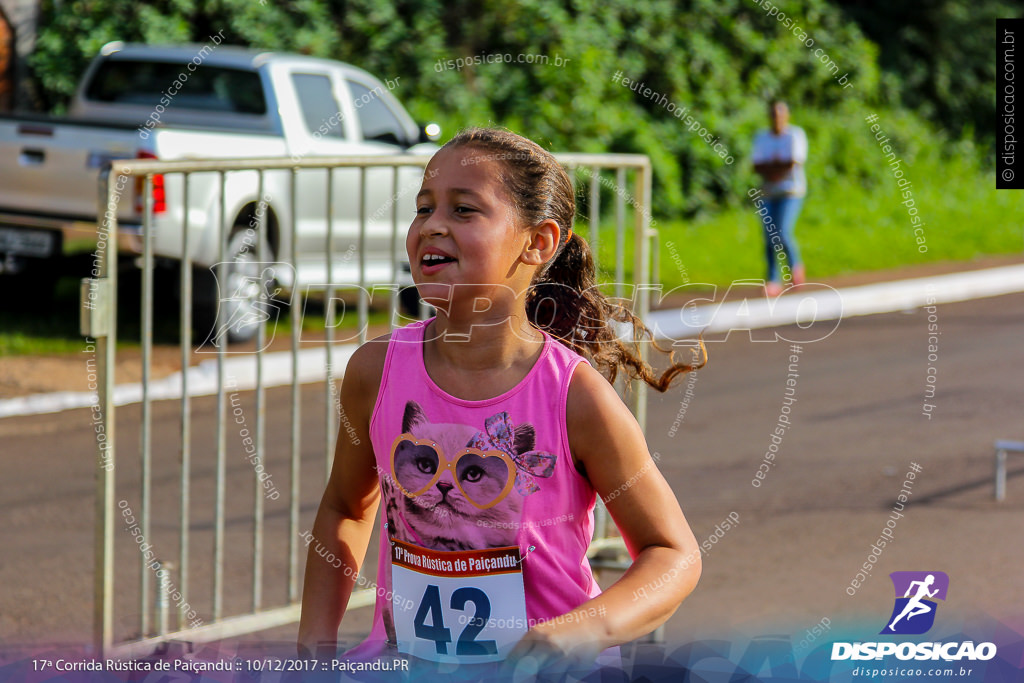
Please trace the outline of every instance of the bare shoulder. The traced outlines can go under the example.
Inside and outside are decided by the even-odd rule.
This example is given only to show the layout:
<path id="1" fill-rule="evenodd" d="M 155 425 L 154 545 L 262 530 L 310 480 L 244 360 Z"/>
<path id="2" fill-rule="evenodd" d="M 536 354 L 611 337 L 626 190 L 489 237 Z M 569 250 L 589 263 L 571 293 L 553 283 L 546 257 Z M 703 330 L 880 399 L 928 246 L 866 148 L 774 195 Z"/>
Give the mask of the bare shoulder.
<path id="1" fill-rule="evenodd" d="M 357 348 L 349 359 L 345 373 L 346 380 L 350 377 L 358 383 L 363 390 L 379 386 L 391 336 L 390 332 L 366 342 Z"/>
<path id="2" fill-rule="evenodd" d="M 371 517 L 379 494 L 375 463 L 375 456 L 370 435 L 370 423 L 380 384 L 390 335 L 384 335 L 368 342 L 357 348 L 349 359 L 341 384 L 339 412 L 345 421 L 338 433 L 331 475 L 322 502 L 348 519 L 364 519 L 368 510 Z"/>
<path id="3" fill-rule="evenodd" d="M 588 458 L 607 455 L 609 445 L 635 445 L 637 438 L 643 443 L 642 433 L 634 417 L 607 379 L 588 364 L 580 363 L 574 372 L 568 391 L 566 414 L 570 449 L 577 466 L 588 467 Z"/>
<path id="4" fill-rule="evenodd" d="M 629 410 L 621 400 L 614 388 L 602 374 L 588 364 L 580 363 L 576 368 L 570 383 L 567 400 L 567 417 L 570 422 L 576 422 L 582 425 L 590 425 L 597 415 L 621 413 L 622 410 L 629 415 Z"/>

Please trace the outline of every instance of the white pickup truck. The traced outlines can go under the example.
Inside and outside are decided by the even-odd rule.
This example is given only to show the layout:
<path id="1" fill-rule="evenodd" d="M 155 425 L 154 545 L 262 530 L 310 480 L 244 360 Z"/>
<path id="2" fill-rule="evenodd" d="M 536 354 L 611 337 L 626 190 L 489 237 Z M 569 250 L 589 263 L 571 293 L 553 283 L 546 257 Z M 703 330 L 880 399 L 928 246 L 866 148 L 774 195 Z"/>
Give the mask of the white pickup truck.
<path id="1" fill-rule="evenodd" d="M 382 83 L 367 72 L 347 64 L 315 58 L 218 45 L 166 47 L 117 43 L 106 44 L 81 79 L 68 118 L 1 116 L 0 127 L 0 273 L 35 268 L 64 253 L 95 248 L 99 170 L 108 160 L 130 158 L 165 160 L 413 154 L 430 154 L 440 131 L 435 124 L 419 128 L 390 92 L 400 78 Z M 292 201 L 289 172 L 267 171 L 263 181 L 271 259 L 295 264 L 298 283 L 357 283 L 357 248 L 359 170 L 345 168 L 334 171 L 333 192 L 334 269 L 326 273 L 327 217 L 327 171 L 314 169 L 298 171 L 296 182 L 296 245 L 290 244 Z M 188 218 L 191 257 L 196 267 L 194 294 L 196 334 L 206 334 L 217 316 L 218 292 L 209 268 L 217 262 L 221 199 L 217 173 L 194 174 L 189 181 Z M 366 283 L 391 283 L 391 205 L 396 202 L 400 219 L 412 218 L 420 170 L 401 168 L 397 187 L 390 167 L 367 171 Z M 230 237 L 226 259 L 232 266 L 228 278 L 245 276 L 246 264 L 255 261 L 252 233 L 244 234 L 262 212 L 256 172 L 229 172 L 223 197 Z M 184 218 L 181 174 L 154 177 L 154 254 L 159 259 L 180 261 Z M 133 181 L 120 199 L 118 244 L 123 254 L 141 252 L 142 185 Z M 255 333 L 255 326 L 232 327 L 228 339 L 240 342 Z M 277 272 L 279 285 L 293 287 L 289 268 Z M 221 320 L 236 316 L 221 305 Z"/>

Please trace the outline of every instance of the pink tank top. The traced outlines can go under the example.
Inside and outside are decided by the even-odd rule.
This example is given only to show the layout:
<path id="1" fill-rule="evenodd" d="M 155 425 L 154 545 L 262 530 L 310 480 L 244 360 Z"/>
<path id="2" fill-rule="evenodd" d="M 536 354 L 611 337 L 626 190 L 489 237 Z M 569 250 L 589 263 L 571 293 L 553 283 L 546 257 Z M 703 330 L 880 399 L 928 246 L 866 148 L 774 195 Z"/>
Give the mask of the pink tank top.
<path id="1" fill-rule="evenodd" d="M 594 526 L 595 490 L 572 464 L 566 426 L 566 395 L 575 366 L 588 361 L 544 333 L 543 351 L 529 373 L 515 387 L 494 398 L 470 402 L 447 394 L 427 375 L 423 355 L 427 319 L 392 331 L 379 392 L 369 425 L 381 486 L 381 537 L 373 627 L 369 637 L 346 656 L 369 657 L 396 651 L 430 660 L 469 663 L 500 661 L 524 632 L 535 623 L 563 615 L 600 593 L 586 556 Z"/>

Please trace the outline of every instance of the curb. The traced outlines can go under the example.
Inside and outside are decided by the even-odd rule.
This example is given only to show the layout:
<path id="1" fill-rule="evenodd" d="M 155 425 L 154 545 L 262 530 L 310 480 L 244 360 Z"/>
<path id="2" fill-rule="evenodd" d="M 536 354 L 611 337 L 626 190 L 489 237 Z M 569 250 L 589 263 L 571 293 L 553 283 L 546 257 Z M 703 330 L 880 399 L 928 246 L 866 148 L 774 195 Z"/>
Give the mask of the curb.
<path id="1" fill-rule="evenodd" d="M 658 339 L 681 339 L 694 338 L 701 332 L 708 333 L 777 327 L 795 324 L 805 327 L 816 321 L 838 320 L 842 318 L 904 311 L 931 305 L 959 302 L 1020 292 L 1024 291 L 1024 264 L 836 289 L 826 284 L 807 283 L 799 287 L 803 292 L 794 291 L 772 300 L 763 297 L 763 280 L 739 281 L 733 284 L 750 288 L 748 297 L 701 306 L 687 305 L 680 309 L 655 311 L 650 313 L 646 322 Z"/>
<path id="2" fill-rule="evenodd" d="M 805 283 L 799 290 L 771 300 L 763 296 L 763 280 L 739 281 L 732 286 L 749 287 L 749 297 L 698 306 L 692 302 L 680 309 L 653 311 L 645 322 L 660 340 L 694 339 L 700 332 L 711 333 L 779 327 L 796 324 L 805 329 L 815 322 L 835 320 L 836 324 L 820 340 L 836 329 L 842 318 L 905 311 L 921 307 L 1024 292 L 1024 264 L 836 289 L 825 284 Z M 55 392 L 0 400 L 0 418 L 52 413 L 93 406 L 97 401 L 96 394 L 89 392 Z M 291 352 L 274 352 L 263 355 L 263 386 L 267 388 L 290 385 L 292 381 Z M 317 347 L 298 351 L 299 383 L 314 383 L 326 380 L 327 347 Z M 217 361 L 210 358 L 187 370 L 190 396 L 214 395 L 217 391 Z M 247 353 L 245 357 L 225 358 L 225 375 L 234 377 L 234 391 L 255 389 L 256 356 Z M 150 383 L 150 396 L 154 401 L 181 398 L 181 371 Z M 113 398 L 116 407 L 142 401 L 142 383 L 116 385 Z M 335 365 L 346 365 L 356 347 L 353 343 L 332 346 L 332 360 Z"/>

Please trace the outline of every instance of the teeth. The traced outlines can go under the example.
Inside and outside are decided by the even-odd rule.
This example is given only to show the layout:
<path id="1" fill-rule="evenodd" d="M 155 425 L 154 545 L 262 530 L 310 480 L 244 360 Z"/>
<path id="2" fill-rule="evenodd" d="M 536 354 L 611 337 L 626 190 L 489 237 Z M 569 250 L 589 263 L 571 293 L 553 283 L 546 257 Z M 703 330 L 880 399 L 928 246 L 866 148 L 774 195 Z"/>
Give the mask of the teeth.
<path id="1" fill-rule="evenodd" d="M 435 254 L 431 253 L 424 256 L 424 261 L 436 261 L 445 260 L 449 258 L 440 254 Z"/>

